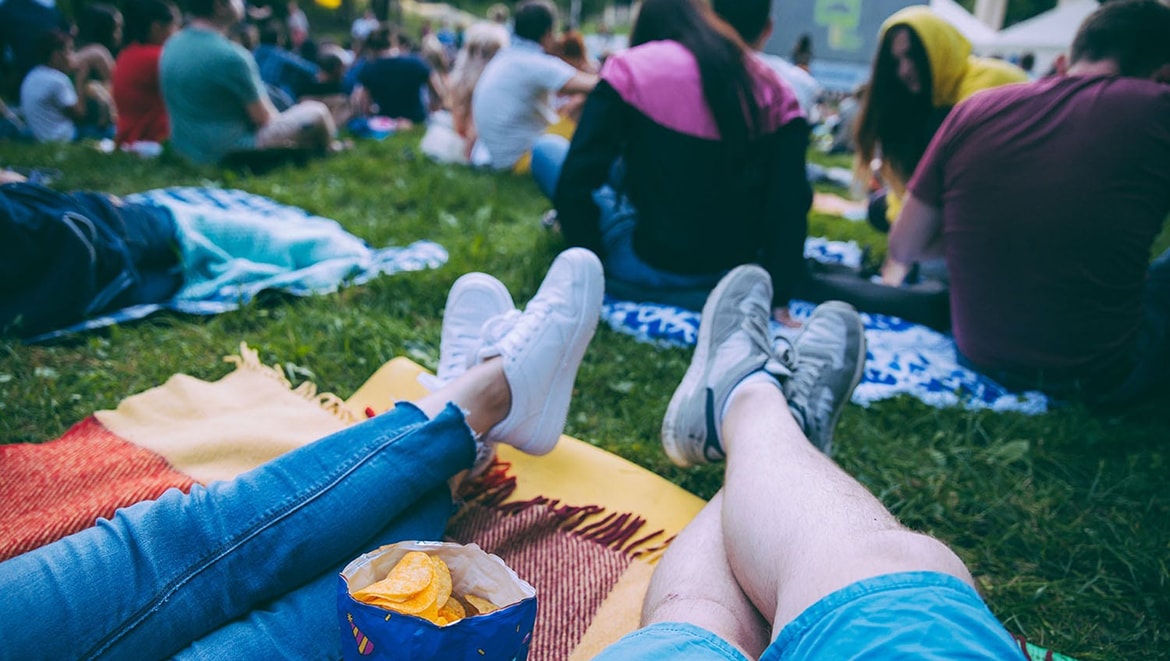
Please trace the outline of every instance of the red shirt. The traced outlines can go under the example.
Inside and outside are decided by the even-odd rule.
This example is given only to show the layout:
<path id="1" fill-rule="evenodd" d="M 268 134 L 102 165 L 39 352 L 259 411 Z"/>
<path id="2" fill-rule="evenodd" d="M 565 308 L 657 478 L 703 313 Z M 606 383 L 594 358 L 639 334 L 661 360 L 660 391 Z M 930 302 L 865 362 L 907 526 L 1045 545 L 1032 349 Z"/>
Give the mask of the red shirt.
<path id="1" fill-rule="evenodd" d="M 113 95 L 118 114 L 116 141 L 119 145 L 140 141 L 163 142 L 170 136 L 170 125 L 159 82 L 159 62 L 162 46 L 133 43 L 126 46 L 117 57 L 113 81 Z"/>
<path id="2" fill-rule="evenodd" d="M 960 351 L 980 367 L 999 369 L 1042 369 L 1089 376 L 1106 370 L 1131 352 L 1141 324 L 1143 295 L 1152 245 L 1170 211 L 1170 87 L 1137 78 L 1113 77 L 1061 77 L 1024 85 L 1012 85 L 978 93 L 952 111 L 927 150 L 908 187 L 915 197 L 942 210 L 942 226 L 950 283 L 953 332 Z"/>

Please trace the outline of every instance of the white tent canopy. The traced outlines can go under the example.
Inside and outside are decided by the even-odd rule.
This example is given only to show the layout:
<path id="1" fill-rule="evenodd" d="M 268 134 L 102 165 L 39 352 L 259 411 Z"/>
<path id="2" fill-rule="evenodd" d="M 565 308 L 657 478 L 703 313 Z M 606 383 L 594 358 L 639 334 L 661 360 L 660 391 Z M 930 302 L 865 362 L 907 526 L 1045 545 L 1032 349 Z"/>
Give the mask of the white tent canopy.
<path id="1" fill-rule="evenodd" d="M 1000 32 L 992 45 L 998 51 L 1006 54 L 1021 53 L 1027 51 L 1035 52 L 1039 58 L 1044 56 L 1053 57 L 1068 50 L 1079 27 L 1086 17 L 1098 9 L 1099 5 L 1097 0 L 1073 0 L 1032 18 L 1012 26 Z"/>
<path id="2" fill-rule="evenodd" d="M 929 5 L 932 10 L 954 26 L 971 42 L 977 52 L 983 52 L 994 46 L 997 36 L 996 31 L 985 24 L 953 0 L 931 0 Z"/>

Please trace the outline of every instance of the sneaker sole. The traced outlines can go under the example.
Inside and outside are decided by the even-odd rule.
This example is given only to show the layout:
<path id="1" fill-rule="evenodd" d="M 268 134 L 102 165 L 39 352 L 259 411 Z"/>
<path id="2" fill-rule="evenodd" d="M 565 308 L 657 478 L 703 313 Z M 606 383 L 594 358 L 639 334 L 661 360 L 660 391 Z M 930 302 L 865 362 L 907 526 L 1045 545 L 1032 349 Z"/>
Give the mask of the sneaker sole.
<path id="1" fill-rule="evenodd" d="M 584 302 L 581 319 L 557 368 L 558 372 L 567 374 L 560 388 L 569 392 L 550 392 L 544 400 L 545 404 L 537 420 L 535 432 L 530 437 L 535 440 L 525 444 L 513 445 L 520 451 L 537 456 L 549 453 L 555 448 L 566 422 L 577 371 L 599 322 L 604 292 L 604 274 L 600 259 L 593 253 L 584 249 L 571 249 L 561 254 L 555 261 L 566 260 L 581 261 L 581 265 L 573 267 L 575 271 L 592 271 L 591 276 L 586 280 L 583 295 Z M 552 427 L 557 433 L 553 433 L 547 429 Z"/>
<path id="2" fill-rule="evenodd" d="M 851 398 L 852 393 L 859 383 L 864 373 L 867 355 L 867 342 L 864 330 L 864 326 L 854 307 L 841 301 L 829 301 L 822 304 L 822 307 L 847 310 L 851 313 L 860 338 L 858 348 L 859 356 L 847 391 L 848 395 L 841 400 L 835 408 L 830 418 L 828 430 L 823 447 L 819 448 L 827 457 L 832 455 L 835 430 L 840 417 Z"/>
<path id="3" fill-rule="evenodd" d="M 684 468 L 708 462 L 705 457 L 697 459 L 690 456 L 686 449 L 691 443 L 679 435 L 680 429 L 684 428 L 683 405 L 696 405 L 697 390 L 706 380 L 708 364 L 708 354 L 711 350 L 712 323 L 703 324 L 702 320 L 712 318 L 719 301 L 727 291 L 747 277 L 757 278 L 761 272 L 768 278 L 766 271 L 757 267 L 738 270 L 735 277 L 725 277 L 710 293 L 701 313 L 700 326 L 695 349 L 690 365 L 669 403 L 663 421 L 661 434 L 664 450 L 670 460 L 676 465 Z"/>

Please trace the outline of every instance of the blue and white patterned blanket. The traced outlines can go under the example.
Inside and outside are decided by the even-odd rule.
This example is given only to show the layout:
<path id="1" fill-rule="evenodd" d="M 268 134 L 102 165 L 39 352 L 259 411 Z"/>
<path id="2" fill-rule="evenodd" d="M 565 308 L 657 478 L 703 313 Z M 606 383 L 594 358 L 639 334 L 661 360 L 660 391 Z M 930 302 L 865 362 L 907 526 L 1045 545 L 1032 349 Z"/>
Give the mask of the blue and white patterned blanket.
<path id="1" fill-rule="evenodd" d="M 332 293 L 344 284 L 361 284 L 383 274 L 434 268 L 446 263 L 448 255 L 442 245 L 422 240 L 406 246 L 375 249 L 346 231 L 337 222 L 245 191 L 201 187 L 160 189 L 127 196 L 129 202 L 153 204 L 171 209 L 176 221 L 184 271 L 184 286 L 168 301 L 129 307 L 33 338 L 31 342 L 46 341 L 86 330 L 142 318 L 162 309 L 197 315 L 210 315 L 236 309 L 264 290 L 275 289 L 299 296 Z"/>
<path id="2" fill-rule="evenodd" d="M 1033 414 L 1044 413 L 1047 409 L 1047 398 L 1039 392 L 1013 393 L 991 380 L 959 364 L 953 338 L 926 327 L 889 316 L 863 313 L 868 350 L 864 375 L 852 398 L 855 403 L 866 406 L 872 402 L 907 394 L 937 408 L 958 406 L 973 409 L 984 408 Z M 701 314 L 676 307 L 607 299 L 602 314 L 604 320 L 616 331 L 659 346 L 686 347 L 695 345 Z M 805 248 L 805 255 L 823 261 L 858 266 L 862 251 L 852 242 L 831 242 L 824 239 L 809 239 Z M 791 313 L 798 321 L 808 318 L 815 306 L 804 302 L 793 302 Z M 775 332 L 784 332 L 776 325 Z"/>

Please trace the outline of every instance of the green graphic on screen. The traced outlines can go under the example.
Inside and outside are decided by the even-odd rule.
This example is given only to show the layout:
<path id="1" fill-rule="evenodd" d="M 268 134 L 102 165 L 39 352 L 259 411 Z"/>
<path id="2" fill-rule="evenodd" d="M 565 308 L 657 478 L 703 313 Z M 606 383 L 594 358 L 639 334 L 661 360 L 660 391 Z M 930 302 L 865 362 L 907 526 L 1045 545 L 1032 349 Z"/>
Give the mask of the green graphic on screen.
<path id="1" fill-rule="evenodd" d="M 829 48 L 839 51 L 856 52 L 865 46 L 865 40 L 859 32 L 862 13 L 862 0 L 815 0 L 814 19 L 816 25 L 826 28 Z"/>

